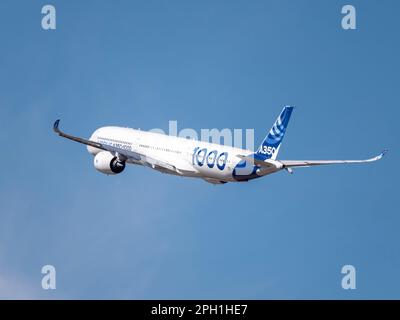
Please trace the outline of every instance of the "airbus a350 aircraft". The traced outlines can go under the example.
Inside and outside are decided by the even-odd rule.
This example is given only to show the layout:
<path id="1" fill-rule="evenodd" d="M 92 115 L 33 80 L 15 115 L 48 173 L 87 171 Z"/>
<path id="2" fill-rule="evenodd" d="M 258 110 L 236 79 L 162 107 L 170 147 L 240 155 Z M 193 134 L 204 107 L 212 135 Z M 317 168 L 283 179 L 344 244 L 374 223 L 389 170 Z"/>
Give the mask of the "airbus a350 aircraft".
<path id="1" fill-rule="evenodd" d="M 371 162 L 381 159 L 386 151 L 373 158 L 362 160 L 278 160 L 277 155 L 294 107 L 285 106 L 264 140 L 256 152 L 248 150 L 161 134 L 128 128 L 110 126 L 97 129 L 88 140 L 67 134 L 58 129 L 60 120 L 56 120 L 53 129 L 59 136 L 87 145 L 87 149 L 94 157 L 94 165 L 97 170 L 108 175 L 121 173 L 125 168 L 126 163 L 138 164 L 150 167 L 161 172 L 187 177 L 197 177 L 214 184 L 221 184 L 229 182 L 247 181 L 280 171 L 285 168 L 291 174 L 293 168 L 332 164 L 359 163 Z"/>

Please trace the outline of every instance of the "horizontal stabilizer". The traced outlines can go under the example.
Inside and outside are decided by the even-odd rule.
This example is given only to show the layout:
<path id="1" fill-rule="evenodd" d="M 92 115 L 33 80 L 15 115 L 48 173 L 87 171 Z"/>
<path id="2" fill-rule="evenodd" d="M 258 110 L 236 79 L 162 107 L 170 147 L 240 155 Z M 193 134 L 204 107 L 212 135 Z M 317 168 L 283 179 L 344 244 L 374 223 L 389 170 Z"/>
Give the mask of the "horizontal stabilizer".
<path id="1" fill-rule="evenodd" d="M 243 155 L 238 155 L 236 156 L 252 164 L 262 167 L 275 167 L 275 164 L 274 164 L 268 159 L 263 160 L 259 159 L 256 158 L 256 156 L 254 157 L 251 155 L 247 156 Z M 276 160 L 275 163 L 277 162 Z"/>

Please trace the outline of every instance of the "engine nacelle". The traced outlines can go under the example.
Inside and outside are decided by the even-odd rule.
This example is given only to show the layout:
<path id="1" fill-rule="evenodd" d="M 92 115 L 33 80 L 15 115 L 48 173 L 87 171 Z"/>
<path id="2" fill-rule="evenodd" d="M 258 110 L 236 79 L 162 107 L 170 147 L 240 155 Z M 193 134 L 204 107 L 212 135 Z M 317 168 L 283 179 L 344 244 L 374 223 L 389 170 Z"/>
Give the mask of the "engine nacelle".
<path id="1" fill-rule="evenodd" d="M 110 175 L 121 173 L 124 169 L 125 167 L 125 163 L 124 161 L 120 161 L 116 156 L 107 151 L 102 151 L 98 153 L 97 153 L 94 158 L 94 165 L 97 170 L 105 174 Z"/>

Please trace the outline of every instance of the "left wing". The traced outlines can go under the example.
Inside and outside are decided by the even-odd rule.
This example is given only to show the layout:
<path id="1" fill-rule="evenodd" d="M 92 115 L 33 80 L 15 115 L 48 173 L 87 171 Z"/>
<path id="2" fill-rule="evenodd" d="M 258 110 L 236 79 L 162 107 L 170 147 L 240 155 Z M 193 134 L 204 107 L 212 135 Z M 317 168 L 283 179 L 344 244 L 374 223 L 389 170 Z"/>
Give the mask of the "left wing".
<path id="1" fill-rule="evenodd" d="M 53 131 L 57 133 L 59 136 L 87 145 L 116 154 L 117 156 L 121 156 L 126 159 L 120 159 L 123 160 L 132 159 L 138 161 L 142 159 L 145 155 L 135 152 L 119 148 L 109 145 L 104 144 L 94 141 L 82 138 L 67 134 L 63 132 L 59 129 L 59 124 L 60 120 L 59 119 L 55 121 L 53 127 Z"/>
<path id="2" fill-rule="evenodd" d="M 183 166 L 182 169 L 168 163 L 159 159 L 134 151 L 128 150 L 86 139 L 67 134 L 63 132 L 59 129 L 59 124 L 60 120 L 59 119 L 55 121 L 53 126 L 53 130 L 60 136 L 77 142 L 110 152 L 116 156 L 122 161 L 127 161 L 125 160 L 131 159 L 142 164 L 150 167 L 161 172 L 175 174 L 179 175 L 191 173 L 192 174 L 198 173 L 191 168 L 187 166 Z"/>
<path id="3" fill-rule="evenodd" d="M 340 164 L 362 163 L 373 162 L 381 159 L 387 152 L 387 150 L 383 150 L 378 156 L 371 158 L 363 160 L 278 160 L 279 162 L 283 164 L 283 168 L 304 167 L 314 166 L 319 165 Z"/>

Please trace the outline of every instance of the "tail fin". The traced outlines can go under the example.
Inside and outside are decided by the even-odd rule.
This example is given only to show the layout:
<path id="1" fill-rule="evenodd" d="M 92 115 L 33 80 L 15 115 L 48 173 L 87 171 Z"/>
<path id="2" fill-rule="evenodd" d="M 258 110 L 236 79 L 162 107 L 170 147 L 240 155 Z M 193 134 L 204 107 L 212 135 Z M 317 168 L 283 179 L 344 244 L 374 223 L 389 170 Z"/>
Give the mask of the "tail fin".
<path id="1" fill-rule="evenodd" d="M 277 119 L 266 137 L 256 152 L 255 155 L 262 159 L 271 159 L 275 160 L 277 155 L 279 151 L 280 145 L 284 136 L 289 120 L 294 107 L 289 106 L 285 106 Z"/>

